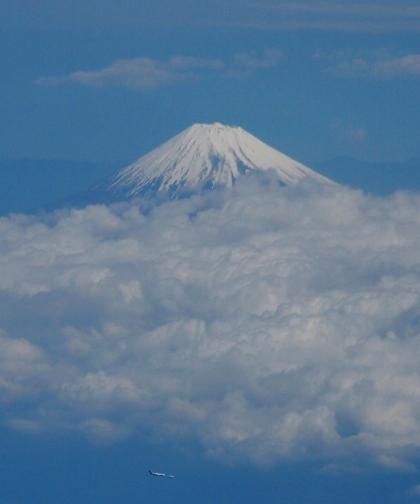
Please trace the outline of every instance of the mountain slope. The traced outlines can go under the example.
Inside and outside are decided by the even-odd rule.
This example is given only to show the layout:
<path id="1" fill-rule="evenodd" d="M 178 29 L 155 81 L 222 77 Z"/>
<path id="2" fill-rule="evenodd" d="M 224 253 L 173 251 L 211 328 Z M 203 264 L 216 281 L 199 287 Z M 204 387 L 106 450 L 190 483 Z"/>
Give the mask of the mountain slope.
<path id="1" fill-rule="evenodd" d="M 294 184 L 308 177 L 323 183 L 331 183 L 331 181 L 307 167 L 272 148 L 241 128 L 225 126 L 219 123 L 213 124 L 196 124 L 182 132 L 122 170 L 111 180 L 109 190 L 122 193 L 129 197 L 135 196 L 151 190 L 175 193 L 202 188 L 231 187 L 240 176 L 253 172 L 274 172 L 284 185 Z"/>

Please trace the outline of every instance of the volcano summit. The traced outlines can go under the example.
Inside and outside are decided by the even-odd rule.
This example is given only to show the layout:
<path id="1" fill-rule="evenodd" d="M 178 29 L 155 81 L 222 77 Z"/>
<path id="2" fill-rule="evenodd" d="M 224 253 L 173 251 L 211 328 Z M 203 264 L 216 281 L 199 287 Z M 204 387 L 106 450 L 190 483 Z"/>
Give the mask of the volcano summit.
<path id="1" fill-rule="evenodd" d="M 129 197 L 137 196 L 149 192 L 169 192 L 175 195 L 182 192 L 221 187 L 231 188 L 239 177 L 255 172 L 270 172 L 278 176 L 279 182 L 285 185 L 294 184 L 304 179 L 312 179 L 322 183 L 332 183 L 328 179 L 266 144 L 240 127 L 232 127 L 215 123 L 213 124 L 195 124 L 177 135 L 119 172 L 111 180 L 108 190 Z"/>

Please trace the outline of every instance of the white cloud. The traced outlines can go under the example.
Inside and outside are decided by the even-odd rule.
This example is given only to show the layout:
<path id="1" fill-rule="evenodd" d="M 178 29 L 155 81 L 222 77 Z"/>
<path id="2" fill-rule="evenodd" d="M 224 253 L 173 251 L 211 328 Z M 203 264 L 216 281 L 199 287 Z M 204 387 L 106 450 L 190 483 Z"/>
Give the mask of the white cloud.
<path id="1" fill-rule="evenodd" d="M 265 49 L 261 54 L 255 51 L 246 53 L 239 53 L 234 55 L 234 66 L 237 67 L 252 70 L 267 68 L 272 68 L 278 66 L 284 57 L 283 52 L 277 49 Z"/>
<path id="2" fill-rule="evenodd" d="M 411 54 L 400 57 L 385 59 L 384 60 L 375 62 L 374 69 L 374 74 L 379 76 L 388 77 L 407 75 L 413 75 L 420 76 L 420 54 Z"/>
<path id="3" fill-rule="evenodd" d="M 112 86 L 119 86 L 142 90 L 151 89 L 182 82 L 194 81 L 197 77 L 197 72 L 201 70 L 219 70 L 224 68 L 224 63 L 219 60 L 204 59 L 181 56 L 176 56 L 167 61 L 160 61 L 149 58 L 120 59 L 110 65 L 98 70 L 84 71 L 77 71 L 62 77 L 46 77 L 38 79 L 37 84 L 50 86 L 68 83 L 77 83 L 82 85 L 95 87 Z"/>
<path id="4" fill-rule="evenodd" d="M 212 456 L 265 463 L 282 459 L 318 458 L 331 464 L 362 458 L 392 467 L 403 467 L 413 452 L 420 450 L 420 258 L 420 195 L 398 194 L 382 200 L 340 187 L 321 188 L 303 185 L 286 189 L 249 180 L 228 193 L 218 192 L 186 200 L 168 202 L 143 215 L 134 204 L 89 207 L 42 216 L 16 216 L 0 219 L 0 300 L 2 307 L 0 367 L 4 420 L 12 428 L 37 431 L 48 425 L 67 430 L 78 429 L 100 440 L 115 440 L 145 432 L 198 440 Z"/>
<path id="5" fill-rule="evenodd" d="M 35 397 L 39 389 L 44 386 L 45 375 L 48 371 L 48 366 L 45 361 L 42 350 L 37 346 L 24 339 L 17 336 L 13 338 L 9 337 L 5 332 L 0 330 L 0 403 L 9 403 L 15 400 L 24 398 Z"/>
<path id="6" fill-rule="evenodd" d="M 55 86 L 67 84 L 77 84 L 92 87 L 123 87 L 135 90 L 148 90 L 180 83 L 195 82 L 209 75 L 214 74 L 224 76 L 245 71 L 252 73 L 258 70 L 272 68 L 278 65 L 282 58 L 282 52 L 276 49 L 271 48 L 263 50 L 261 54 L 257 52 L 235 54 L 231 62 L 225 62 L 220 59 L 200 58 L 185 56 L 175 56 L 165 61 L 148 58 L 142 58 L 120 59 L 107 66 L 97 70 L 79 70 L 63 76 L 40 77 L 35 83 L 42 86 Z"/>
<path id="7" fill-rule="evenodd" d="M 336 62 L 330 69 L 335 75 L 341 77 L 358 77 L 362 76 L 381 79 L 387 79 L 408 76 L 420 76 L 420 54 L 410 54 L 401 56 L 389 56 L 389 55 L 373 57 L 355 57 Z"/>

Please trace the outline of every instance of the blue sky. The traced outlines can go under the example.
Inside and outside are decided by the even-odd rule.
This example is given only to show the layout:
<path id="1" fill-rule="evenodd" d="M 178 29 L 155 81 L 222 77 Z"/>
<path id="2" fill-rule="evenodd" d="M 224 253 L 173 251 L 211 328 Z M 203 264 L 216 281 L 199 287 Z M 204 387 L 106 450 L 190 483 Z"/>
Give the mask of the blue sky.
<path id="1" fill-rule="evenodd" d="M 2 97 L 0 154 L 4 156 L 90 160 L 126 161 L 137 157 L 192 123 L 220 121 L 241 126 L 287 153 L 308 163 L 322 161 L 338 155 L 351 155 L 362 159 L 383 160 L 405 160 L 419 155 L 419 108 L 420 49 L 418 40 L 419 8 L 414 2 L 250 2 L 187 1 L 159 2 L 71 2 L 29 2 L 3 1 L 1 5 L 0 48 L 3 65 L 0 82 Z"/>
<path id="2" fill-rule="evenodd" d="M 420 196 L 403 192 L 380 198 L 341 187 L 267 188 L 249 180 L 229 194 L 206 195 L 161 205 L 143 216 L 134 203 L 0 218 L 0 503 L 184 502 L 411 503 L 420 498 L 419 276 Z M 405 160 L 420 156 L 420 6 L 407 0 L 335 1 L 155 0 L 129 1 L 2 0 L 0 7 L 0 157 L 128 162 L 195 122 L 220 122 L 239 125 L 286 153 L 309 164 L 344 154 L 367 160 Z M 147 469 L 176 473 L 174 481 L 150 479 Z"/>

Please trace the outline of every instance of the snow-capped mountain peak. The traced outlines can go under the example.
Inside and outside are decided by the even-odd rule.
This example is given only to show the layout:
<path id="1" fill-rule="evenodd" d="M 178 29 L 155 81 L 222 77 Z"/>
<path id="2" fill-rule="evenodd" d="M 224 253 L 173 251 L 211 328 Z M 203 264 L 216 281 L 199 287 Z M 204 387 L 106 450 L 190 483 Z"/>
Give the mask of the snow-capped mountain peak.
<path id="1" fill-rule="evenodd" d="M 149 190 L 160 191 L 168 191 L 174 193 L 202 188 L 231 187 L 240 176 L 255 171 L 270 171 L 275 173 L 284 185 L 294 184 L 307 177 L 325 183 L 332 183 L 328 179 L 271 147 L 241 128 L 228 126 L 217 122 L 212 124 L 195 124 L 180 133 L 119 172 L 111 181 L 110 189 L 124 193 L 128 196 L 135 196 Z"/>

